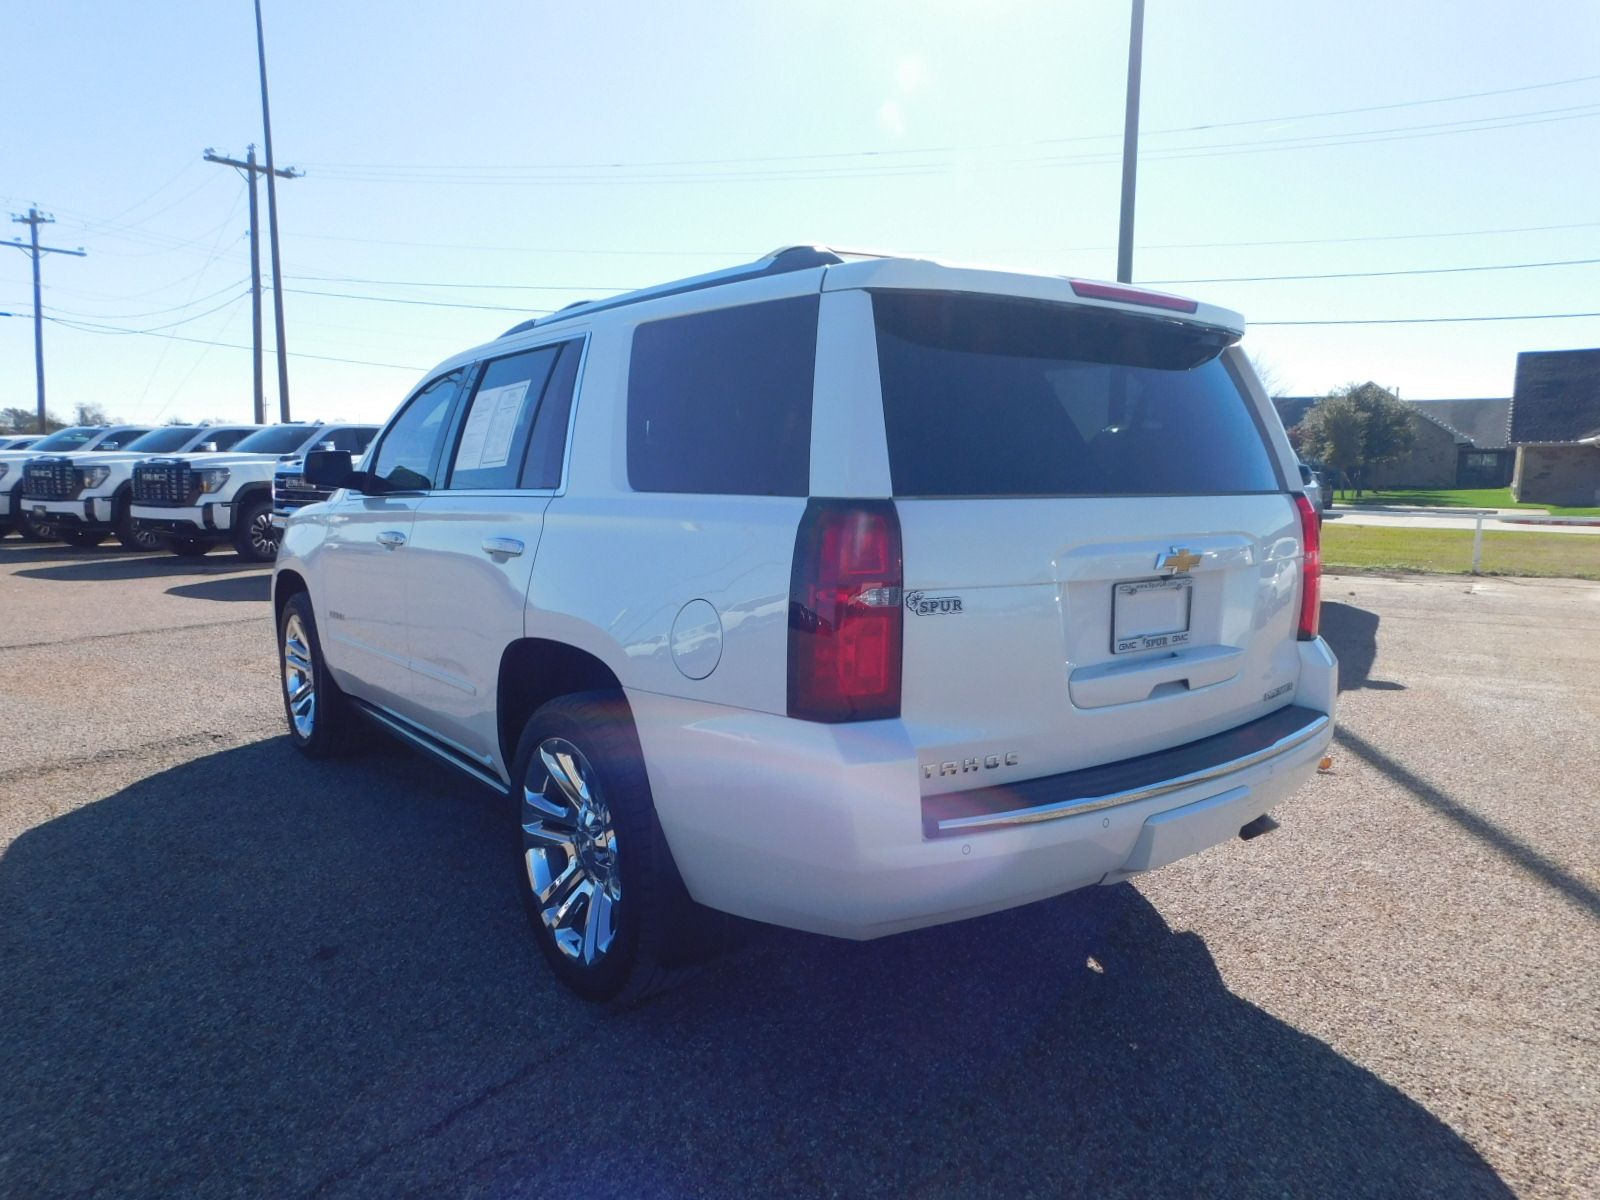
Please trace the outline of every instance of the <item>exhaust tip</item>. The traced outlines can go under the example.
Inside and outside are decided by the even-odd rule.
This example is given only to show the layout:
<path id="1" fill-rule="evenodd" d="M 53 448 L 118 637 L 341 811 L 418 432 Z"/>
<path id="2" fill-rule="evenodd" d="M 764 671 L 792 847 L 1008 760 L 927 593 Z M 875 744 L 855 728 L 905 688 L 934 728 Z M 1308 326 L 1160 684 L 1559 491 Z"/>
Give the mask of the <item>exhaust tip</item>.
<path id="1" fill-rule="evenodd" d="M 1251 840 L 1279 828 L 1279 823 L 1268 814 L 1264 814 L 1239 829 L 1239 837 L 1243 840 Z"/>

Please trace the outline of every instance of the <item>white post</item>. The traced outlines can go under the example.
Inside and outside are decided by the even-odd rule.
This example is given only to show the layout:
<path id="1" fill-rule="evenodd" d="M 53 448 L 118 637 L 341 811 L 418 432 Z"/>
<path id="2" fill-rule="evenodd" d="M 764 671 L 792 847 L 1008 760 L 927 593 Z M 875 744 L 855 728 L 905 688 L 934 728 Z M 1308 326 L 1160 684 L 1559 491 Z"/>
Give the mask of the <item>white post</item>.
<path id="1" fill-rule="evenodd" d="M 1471 573 L 1475 575 L 1481 574 L 1484 514 L 1480 513 L 1476 516 Z"/>

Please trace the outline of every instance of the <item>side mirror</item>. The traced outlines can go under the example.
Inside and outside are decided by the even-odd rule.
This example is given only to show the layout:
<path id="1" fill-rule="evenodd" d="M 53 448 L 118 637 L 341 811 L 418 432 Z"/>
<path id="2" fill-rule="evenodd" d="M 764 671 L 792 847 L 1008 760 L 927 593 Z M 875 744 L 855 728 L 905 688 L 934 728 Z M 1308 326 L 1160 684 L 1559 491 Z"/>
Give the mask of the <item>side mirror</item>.
<path id="1" fill-rule="evenodd" d="M 360 491 L 360 481 L 351 477 L 358 474 L 354 471 L 352 457 L 347 451 L 333 451 L 317 450 L 306 453 L 302 474 L 308 483 L 318 488 L 333 489 L 350 487 Z"/>

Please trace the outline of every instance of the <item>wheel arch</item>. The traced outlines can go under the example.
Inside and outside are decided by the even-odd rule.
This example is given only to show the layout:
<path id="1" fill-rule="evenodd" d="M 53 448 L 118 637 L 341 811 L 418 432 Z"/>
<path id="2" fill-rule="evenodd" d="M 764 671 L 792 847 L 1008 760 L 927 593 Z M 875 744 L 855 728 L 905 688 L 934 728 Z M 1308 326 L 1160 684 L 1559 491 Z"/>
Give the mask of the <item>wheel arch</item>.
<path id="1" fill-rule="evenodd" d="M 297 570 L 285 569 L 277 572 L 273 585 L 274 622 L 275 628 L 281 623 L 284 608 L 292 596 L 303 593 L 309 594 L 309 587 L 304 577 Z"/>
<path id="2" fill-rule="evenodd" d="M 234 496 L 231 502 L 236 508 L 245 504 L 253 502 L 258 498 L 265 498 L 270 506 L 271 498 L 271 481 L 251 481 L 241 486 Z"/>
<path id="3" fill-rule="evenodd" d="M 619 678 L 605 662 L 594 654 L 567 643 L 543 638 L 524 638 L 511 642 L 502 653 L 497 682 L 497 731 L 501 758 L 509 773 L 525 723 L 540 706 L 560 696 L 591 691 L 623 691 Z"/>

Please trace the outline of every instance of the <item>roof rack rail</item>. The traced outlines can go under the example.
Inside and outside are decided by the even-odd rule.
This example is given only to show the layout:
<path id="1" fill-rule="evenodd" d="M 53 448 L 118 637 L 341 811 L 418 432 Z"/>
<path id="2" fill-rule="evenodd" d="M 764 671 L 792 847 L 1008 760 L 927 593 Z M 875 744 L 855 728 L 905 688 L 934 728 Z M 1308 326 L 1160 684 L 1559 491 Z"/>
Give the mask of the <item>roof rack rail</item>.
<path id="1" fill-rule="evenodd" d="M 834 250 L 820 245 L 791 245 L 778 248 L 755 262 L 645 288 L 602 300 L 575 302 L 547 315 L 519 323 L 502 334 L 502 338 L 576 317 L 647 301 L 742 281 L 843 263 L 848 257 L 873 257 L 863 252 Z"/>

